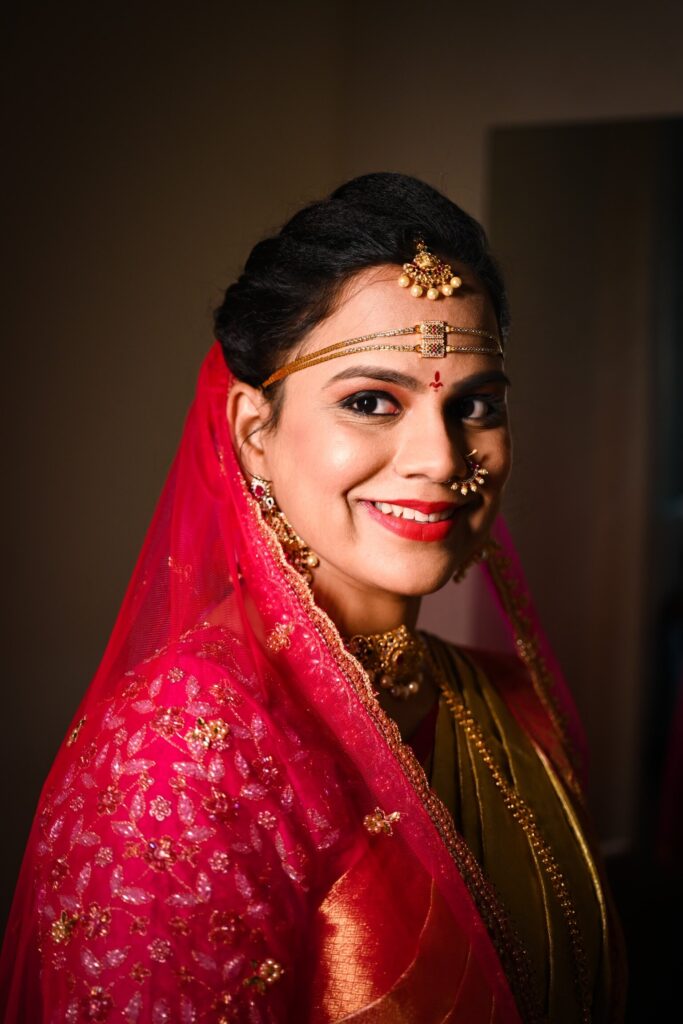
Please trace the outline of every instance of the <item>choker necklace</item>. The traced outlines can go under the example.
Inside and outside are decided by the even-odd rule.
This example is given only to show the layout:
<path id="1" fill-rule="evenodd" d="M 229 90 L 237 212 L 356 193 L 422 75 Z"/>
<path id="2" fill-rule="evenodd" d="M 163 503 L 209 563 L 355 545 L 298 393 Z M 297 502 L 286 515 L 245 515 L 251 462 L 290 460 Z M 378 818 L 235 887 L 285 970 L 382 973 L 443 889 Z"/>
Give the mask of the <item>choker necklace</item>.
<path id="1" fill-rule="evenodd" d="M 423 679 L 426 654 L 426 645 L 420 636 L 409 631 L 405 625 L 401 625 L 395 629 L 387 632 L 370 635 L 354 635 L 347 643 L 348 650 L 359 660 L 370 677 L 372 683 L 377 689 L 386 691 L 393 697 L 405 700 L 418 692 Z"/>

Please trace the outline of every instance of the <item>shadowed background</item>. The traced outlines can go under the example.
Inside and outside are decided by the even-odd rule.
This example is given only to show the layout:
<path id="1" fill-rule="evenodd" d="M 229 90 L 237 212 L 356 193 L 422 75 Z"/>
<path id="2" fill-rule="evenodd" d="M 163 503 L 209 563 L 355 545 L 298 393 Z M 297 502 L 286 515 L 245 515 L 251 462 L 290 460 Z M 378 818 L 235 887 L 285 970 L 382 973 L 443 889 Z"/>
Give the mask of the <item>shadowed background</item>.
<path id="1" fill-rule="evenodd" d="M 507 508 L 544 620 L 580 702 L 595 753 L 593 803 L 606 851 L 628 857 L 643 846 L 642 804 L 656 609 L 673 590 L 680 525 L 659 529 L 655 468 L 666 475 L 680 450 L 671 444 L 671 424 L 654 415 L 662 379 L 651 342 L 662 278 L 651 271 L 662 263 L 662 196 L 677 196 L 666 170 L 676 158 L 677 116 L 683 112 L 682 7 L 664 0 L 643 7 L 614 2 L 553 7 L 541 1 L 479 5 L 299 1 L 288 4 L 24 4 L 5 11 L 4 234 L 5 597 L 2 912 L 6 912 L 41 783 L 102 651 L 182 428 L 200 362 L 211 341 L 211 311 L 254 243 L 302 205 L 354 174 L 381 169 L 417 174 L 442 190 L 487 225 L 509 279 L 515 324 L 511 355 L 517 464 Z M 444 629 L 453 617 L 451 587 L 425 608 L 425 623 Z"/>

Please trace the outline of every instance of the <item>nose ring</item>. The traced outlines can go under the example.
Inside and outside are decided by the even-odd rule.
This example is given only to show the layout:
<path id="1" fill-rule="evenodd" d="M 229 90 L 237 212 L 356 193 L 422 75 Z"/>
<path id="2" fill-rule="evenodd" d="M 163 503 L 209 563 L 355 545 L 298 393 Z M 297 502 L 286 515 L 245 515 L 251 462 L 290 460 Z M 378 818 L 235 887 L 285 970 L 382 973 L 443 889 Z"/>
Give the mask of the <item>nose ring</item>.
<path id="1" fill-rule="evenodd" d="M 482 467 L 480 463 L 472 458 L 477 454 L 477 450 L 475 449 L 465 456 L 465 460 L 468 471 L 467 477 L 463 479 L 455 478 L 450 485 L 450 489 L 454 491 L 460 491 L 461 495 L 465 496 L 469 492 L 475 492 L 486 483 L 485 478 L 488 474 L 488 470 Z"/>

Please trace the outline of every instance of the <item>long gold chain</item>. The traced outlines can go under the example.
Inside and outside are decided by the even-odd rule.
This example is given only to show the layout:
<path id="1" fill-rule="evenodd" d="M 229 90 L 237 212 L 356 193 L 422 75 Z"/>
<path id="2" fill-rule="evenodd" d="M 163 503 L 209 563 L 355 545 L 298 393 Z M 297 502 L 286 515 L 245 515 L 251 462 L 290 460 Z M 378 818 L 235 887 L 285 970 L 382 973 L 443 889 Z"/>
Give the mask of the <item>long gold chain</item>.
<path id="1" fill-rule="evenodd" d="M 470 711 L 454 691 L 445 664 L 444 652 L 429 642 L 428 647 L 428 659 L 435 679 L 454 719 L 485 764 L 511 815 L 523 830 L 548 880 L 564 918 L 569 936 L 575 967 L 575 979 L 583 1024 L 591 1024 L 591 997 L 588 981 L 587 959 L 575 908 L 566 879 L 550 846 L 541 833 L 533 811 L 512 786 L 508 783 L 489 750 L 482 730 Z"/>

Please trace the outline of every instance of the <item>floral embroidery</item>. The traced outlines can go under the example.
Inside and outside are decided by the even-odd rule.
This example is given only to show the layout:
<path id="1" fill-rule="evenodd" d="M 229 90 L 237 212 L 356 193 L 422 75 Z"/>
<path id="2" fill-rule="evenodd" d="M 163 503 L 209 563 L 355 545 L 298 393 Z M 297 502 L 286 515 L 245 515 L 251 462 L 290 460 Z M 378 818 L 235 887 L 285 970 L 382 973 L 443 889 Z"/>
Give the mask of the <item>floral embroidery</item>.
<path id="1" fill-rule="evenodd" d="M 118 808 L 124 798 L 122 794 L 115 785 L 109 785 L 102 791 L 98 795 L 97 811 L 101 814 L 113 814 Z"/>
<path id="2" fill-rule="evenodd" d="M 214 851 L 209 859 L 209 865 L 214 872 L 220 873 L 224 873 L 228 871 L 230 866 L 230 859 L 227 853 L 221 850 Z"/>
<path id="3" fill-rule="evenodd" d="M 272 756 L 259 757 L 252 762 L 252 769 L 261 783 L 267 786 L 277 786 L 281 777 L 280 769 L 275 764 Z"/>
<path id="4" fill-rule="evenodd" d="M 81 1015 L 83 1020 L 88 1021 L 99 1022 L 107 1020 L 110 1012 L 113 1007 L 113 1001 L 107 992 L 101 986 L 97 986 L 90 989 L 89 995 L 81 1000 Z"/>
<path id="5" fill-rule="evenodd" d="M 95 864 L 101 867 L 104 867 L 110 864 L 113 860 L 113 852 L 111 848 L 103 846 L 99 849 L 94 858 Z"/>
<path id="6" fill-rule="evenodd" d="M 392 835 L 393 831 L 392 825 L 400 819 L 400 813 L 396 811 L 388 814 L 378 807 L 372 813 L 365 816 L 363 820 L 364 827 L 371 834 L 377 835 L 381 834 Z"/>
<path id="7" fill-rule="evenodd" d="M 198 749 L 201 755 L 203 750 L 213 747 L 219 750 L 223 748 L 229 732 L 229 727 L 225 721 L 220 718 L 206 722 L 202 717 L 198 717 L 194 726 L 185 736 L 188 745 L 193 752 Z"/>
<path id="8" fill-rule="evenodd" d="M 202 802 L 203 806 L 210 818 L 225 822 L 236 819 L 240 809 L 240 802 L 231 798 L 224 792 L 212 787 L 211 796 L 206 798 Z"/>
<path id="9" fill-rule="evenodd" d="M 52 993 L 55 1018 L 66 1021 L 185 1022 L 208 1024 L 241 1018 L 265 1022 L 271 1014 L 257 1006 L 288 968 L 282 965 L 291 906 L 287 894 L 293 887 L 304 893 L 310 853 L 334 837 L 318 784 L 307 788 L 317 793 L 315 806 L 299 808 L 289 777 L 290 767 L 306 772 L 305 748 L 285 730 L 283 744 L 274 744 L 269 720 L 255 697 L 255 676 L 239 665 L 239 645 L 228 641 L 226 631 L 204 626 L 173 648 L 147 659 L 142 670 L 127 673 L 118 692 L 103 704 L 99 719 L 89 710 L 87 746 L 75 745 L 72 760 L 43 807 L 36 885 L 47 994 Z M 146 981 L 159 977 L 162 991 L 176 996 L 151 996 Z M 186 644 L 188 657 L 177 652 Z"/>
<path id="10" fill-rule="evenodd" d="M 172 806 L 170 802 L 162 796 L 158 796 L 150 802 L 149 810 L 149 814 L 158 821 L 160 822 L 169 817 L 172 812 Z"/>
<path id="11" fill-rule="evenodd" d="M 63 881 L 69 874 L 69 870 L 67 861 L 65 857 L 60 857 L 54 861 L 51 869 L 49 875 L 51 885 L 54 890 L 58 889 Z"/>
<path id="12" fill-rule="evenodd" d="M 260 826 L 268 830 L 272 830 L 277 824 L 277 818 L 270 812 L 266 810 L 263 810 L 258 812 L 256 820 Z"/>
<path id="13" fill-rule="evenodd" d="M 51 925 L 51 932 L 52 938 L 55 943 L 64 943 L 69 942 L 79 922 L 79 913 L 70 914 L 66 911 L 62 911 L 61 916 Z"/>
<path id="14" fill-rule="evenodd" d="M 261 992 L 265 991 L 266 986 L 272 985 L 280 979 L 284 972 L 282 967 L 279 963 L 272 959 L 268 958 L 260 964 L 254 963 L 253 965 L 256 969 L 254 974 L 244 980 L 244 986 L 254 986 Z"/>
<path id="15" fill-rule="evenodd" d="M 130 974 L 131 979 L 139 983 L 143 983 L 151 974 L 151 970 L 147 968 L 140 962 L 138 962 L 132 967 Z"/>
<path id="16" fill-rule="evenodd" d="M 157 840 L 149 840 L 144 856 L 145 860 L 156 870 L 165 871 L 177 860 L 178 856 L 176 845 L 170 836 L 165 836 Z"/>
<path id="17" fill-rule="evenodd" d="M 278 653 L 290 647 L 291 643 L 291 634 L 294 628 L 291 623 L 278 623 L 266 637 L 266 645 L 269 650 L 274 653 Z"/>
<path id="18" fill-rule="evenodd" d="M 111 920 L 111 911 L 107 908 L 102 908 L 96 903 L 91 903 L 83 919 L 84 928 L 87 938 L 92 939 L 98 937 L 105 937 L 108 933 Z"/>
<path id="19" fill-rule="evenodd" d="M 172 950 L 171 943 L 167 940 L 156 938 L 147 946 L 151 959 L 159 963 L 164 963 L 171 955 Z"/>
<path id="20" fill-rule="evenodd" d="M 171 738 L 175 734 L 181 732 L 184 724 L 184 717 L 182 708 L 175 706 L 164 708 L 160 708 L 154 716 L 150 724 L 152 728 L 161 735 L 167 738 Z"/>

